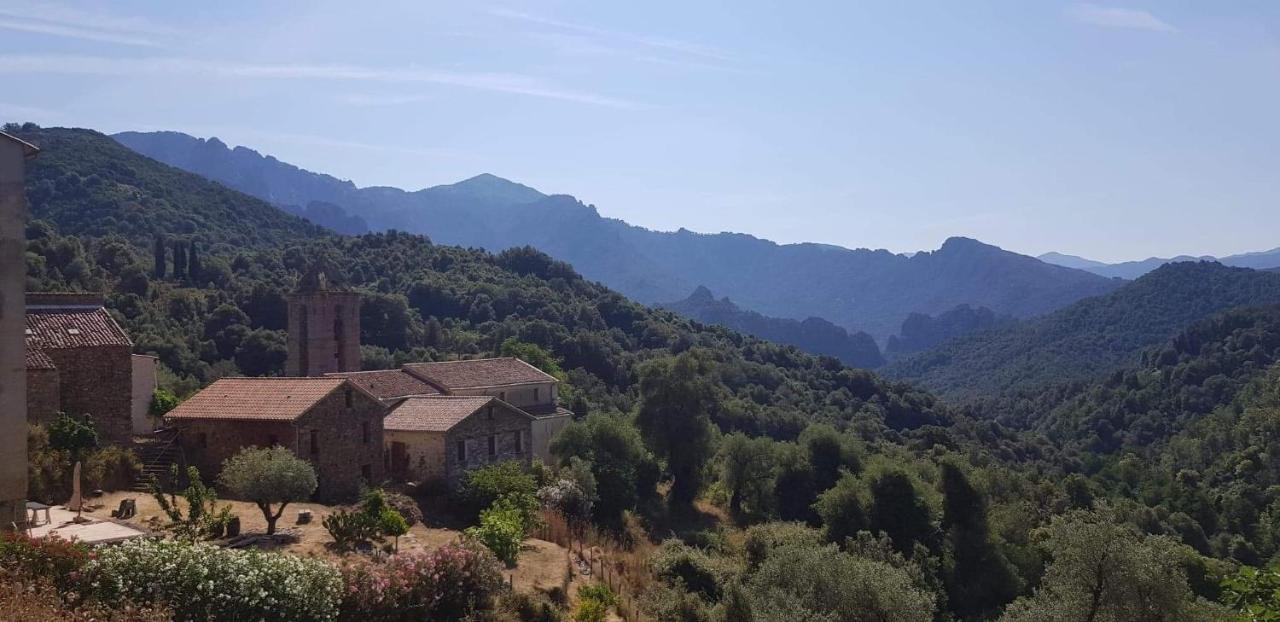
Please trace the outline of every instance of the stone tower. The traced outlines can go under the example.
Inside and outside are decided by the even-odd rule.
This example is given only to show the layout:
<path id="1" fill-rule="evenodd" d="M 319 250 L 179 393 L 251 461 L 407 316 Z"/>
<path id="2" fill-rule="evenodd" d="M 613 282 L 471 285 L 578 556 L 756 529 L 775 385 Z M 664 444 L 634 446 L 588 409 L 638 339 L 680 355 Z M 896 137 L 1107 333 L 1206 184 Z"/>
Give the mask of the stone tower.
<path id="1" fill-rule="evenodd" d="M 24 188 L 25 162 L 39 151 L 31 145 L 0 131 L 0 531 L 6 530 L 16 522 L 25 520 L 26 512 L 27 478 L 26 415 L 25 304 L 24 289 L 26 281 L 24 260 L 27 211 Z"/>
<path id="2" fill-rule="evenodd" d="M 361 366 L 359 309 L 360 297 L 358 293 L 330 288 L 323 272 L 314 271 L 303 277 L 297 291 L 288 297 L 287 376 L 318 376 L 334 372 L 359 371 Z"/>

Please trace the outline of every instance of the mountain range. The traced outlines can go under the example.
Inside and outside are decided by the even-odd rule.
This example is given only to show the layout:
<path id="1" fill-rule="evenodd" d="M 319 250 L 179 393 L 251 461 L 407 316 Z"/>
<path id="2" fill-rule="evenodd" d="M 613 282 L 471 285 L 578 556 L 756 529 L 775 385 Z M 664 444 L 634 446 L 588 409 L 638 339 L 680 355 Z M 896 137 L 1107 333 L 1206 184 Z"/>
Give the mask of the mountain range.
<path id="1" fill-rule="evenodd" d="M 126 133 L 114 135 L 119 142 L 143 154 L 302 214 L 316 201 L 342 208 L 345 216 L 326 210 L 330 228 L 359 233 L 361 222 L 371 230 L 397 230 L 425 234 L 438 243 L 495 250 L 531 245 L 631 298 L 651 305 L 679 300 L 702 285 L 747 310 L 782 319 L 822 318 L 853 333 L 863 331 L 884 344 L 910 314 L 939 315 L 964 304 L 987 308 L 997 315 L 1029 317 L 1052 311 L 1087 297 L 1111 292 L 1123 283 L 1082 270 L 1053 265 L 966 238 L 949 238 L 938 250 L 905 255 L 882 250 L 850 249 L 824 244 L 781 244 L 739 233 L 700 234 L 683 229 L 673 232 L 653 231 L 601 216 L 594 207 L 567 195 L 546 195 L 524 185 L 486 174 L 454 184 L 409 191 L 385 187 L 360 188 L 331 176 L 307 171 L 244 147 L 231 148 L 217 139 L 205 140 L 174 132 Z"/>
<path id="2" fill-rule="evenodd" d="M 1106 277 L 1129 279 L 1135 279 L 1163 265 L 1170 263 L 1205 261 L 1216 261 L 1224 265 L 1257 269 L 1270 269 L 1280 267 L 1280 247 L 1267 251 L 1246 253 L 1222 257 L 1181 255 L 1167 258 L 1152 257 L 1142 260 L 1113 263 L 1105 263 L 1073 255 L 1051 252 L 1040 255 L 1038 259 L 1047 263 L 1088 271 Z"/>

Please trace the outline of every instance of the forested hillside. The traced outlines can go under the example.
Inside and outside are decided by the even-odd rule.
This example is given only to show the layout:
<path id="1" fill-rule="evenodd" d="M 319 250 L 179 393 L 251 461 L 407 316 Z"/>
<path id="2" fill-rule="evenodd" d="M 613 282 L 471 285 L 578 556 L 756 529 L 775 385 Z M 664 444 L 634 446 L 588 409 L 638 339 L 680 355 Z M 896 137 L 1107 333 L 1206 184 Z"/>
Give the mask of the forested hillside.
<path id="1" fill-rule="evenodd" d="M 1113 370 L 1137 363 L 1142 350 L 1162 343 L 1187 326 L 1218 311 L 1240 306 L 1280 303 L 1280 275 L 1206 262 L 1168 264 L 1108 295 L 1086 299 L 1045 316 L 954 339 L 926 352 L 892 363 L 883 370 L 892 377 L 917 382 L 946 396 L 969 399 L 978 397 L 1029 392 L 1067 383 L 1104 377 Z"/>
<path id="2" fill-rule="evenodd" d="M 394 229 L 429 235 L 437 243 L 497 250 L 530 245 L 574 266 L 578 272 L 644 304 L 678 301 L 701 284 L 745 309 L 781 319 L 823 318 L 852 332 L 865 331 L 883 344 L 911 313 L 942 314 L 961 304 L 991 308 L 996 314 L 1028 317 L 1054 310 L 1088 296 L 1110 292 L 1121 283 L 1083 271 L 1060 267 L 969 239 L 950 238 L 938 250 L 905 256 L 883 250 L 851 249 L 821 244 L 779 244 L 745 234 L 653 231 L 601 216 L 596 208 L 567 195 L 547 196 L 525 186 L 490 175 L 410 192 L 389 187 L 360 188 L 332 177 L 300 169 L 244 148 L 231 149 L 216 139 L 204 140 L 173 132 L 117 134 L 118 140 L 150 156 L 281 205 L 307 205 L 314 200 L 338 205 L 376 230 Z"/>
<path id="3" fill-rule="evenodd" d="M 900 430 L 945 420 L 945 413 L 930 395 L 884 382 L 874 375 L 724 329 L 697 325 L 668 312 L 651 310 L 581 277 L 572 268 L 527 248 L 497 254 L 436 245 L 421 236 L 393 233 L 348 237 L 334 235 L 261 201 L 139 155 L 95 131 L 28 127 L 18 134 L 44 150 L 29 166 L 28 191 L 34 221 L 30 227 L 29 276 L 32 289 L 105 289 L 116 312 L 142 352 L 152 352 L 190 388 L 228 374 L 279 374 L 284 360 L 284 297 L 299 273 L 318 263 L 364 294 L 362 329 L 366 367 L 388 367 L 404 361 L 496 352 L 509 337 L 539 345 L 562 360 L 581 409 L 630 410 L 636 395 L 637 367 L 648 359 L 702 347 L 716 360 L 719 383 L 729 397 L 718 422 L 726 429 L 793 437 L 812 420 L 872 422 Z M 167 269 L 156 270 L 157 243 Z"/>
<path id="4" fill-rule="evenodd" d="M 422 236 L 391 232 L 350 237 L 332 234 L 268 204 L 136 154 L 94 131 L 22 127 L 17 134 L 45 150 L 29 168 L 28 275 L 32 289 L 105 290 L 110 308 L 144 352 L 155 352 L 164 363 L 164 383 L 183 392 L 228 374 L 279 374 L 284 360 L 284 297 L 302 272 L 315 268 L 362 293 L 363 364 L 371 368 L 454 356 L 511 353 L 529 355 L 568 380 L 563 397 L 580 416 L 552 445 L 562 475 L 587 482 L 596 493 L 586 515 L 600 527 L 629 538 L 673 539 L 644 549 L 651 578 L 639 605 L 657 620 L 867 619 L 908 620 L 1055 620 L 1082 610 L 1074 597 L 1099 584 L 1110 593 L 1138 595 L 1100 605 L 1102 619 L 1198 620 L 1221 615 L 1219 582 L 1240 561 L 1258 563 L 1277 549 L 1275 474 L 1268 423 L 1275 418 L 1274 382 L 1259 379 L 1262 369 L 1276 358 L 1276 309 L 1236 311 L 1207 322 L 1142 360 L 1150 369 L 1119 374 L 1094 388 L 1061 392 L 1073 402 L 1041 418 L 1024 417 L 1028 433 L 1001 424 L 997 413 L 1025 405 L 992 402 L 989 411 L 955 412 L 927 393 L 824 358 L 646 307 L 582 277 L 568 265 L 527 247 L 492 253 L 434 244 Z M 1102 299 L 1102 309 L 1069 313 L 1085 326 L 1110 326 L 1127 304 L 1156 310 L 1199 309 L 1272 295 L 1275 276 L 1202 265 L 1170 270 Z M 1099 579 L 1074 561 L 1102 553 L 1118 570 Z M 1113 327 L 1134 332 L 1134 345 L 1147 335 L 1132 322 Z M 958 240 L 959 253 L 993 252 Z M 1235 482 L 1230 473 L 1246 473 L 1251 482 Z"/>
<path id="5" fill-rule="evenodd" d="M 689 297 L 676 302 L 657 305 L 703 323 L 719 325 L 747 334 L 778 343 L 793 345 L 807 352 L 832 356 L 853 367 L 876 368 L 885 362 L 873 337 L 864 332 L 851 333 L 821 318 L 810 317 L 802 321 L 790 319 L 773 318 L 741 309 L 728 298 L 716 299 L 708 289 L 700 286 Z"/>

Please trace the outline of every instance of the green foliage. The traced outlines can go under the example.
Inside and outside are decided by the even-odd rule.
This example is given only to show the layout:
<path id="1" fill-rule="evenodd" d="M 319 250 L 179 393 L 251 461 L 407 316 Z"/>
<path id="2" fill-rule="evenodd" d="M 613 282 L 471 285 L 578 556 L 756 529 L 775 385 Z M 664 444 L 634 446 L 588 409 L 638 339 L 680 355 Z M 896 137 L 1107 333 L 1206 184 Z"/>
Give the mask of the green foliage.
<path id="1" fill-rule="evenodd" d="M 688 545 L 676 540 L 668 540 L 663 542 L 657 553 L 653 555 L 650 564 L 656 577 L 670 586 L 686 590 L 712 602 L 719 600 L 723 587 L 731 583 L 740 571 L 733 563 L 721 558 L 714 557 L 702 550 Z"/>
<path id="2" fill-rule="evenodd" d="M 154 418 L 158 418 L 162 417 L 178 405 L 181 400 L 170 390 L 163 388 L 157 388 L 153 393 L 152 399 L 148 407 L 148 415 Z"/>
<path id="3" fill-rule="evenodd" d="M 395 547 L 398 551 L 398 538 L 409 532 L 409 525 L 403 516 L 393 508 L 388 506 L 382 509 L 379 515 L 378 526 L 381 533 L 386 536 L 392 536 L 395 540 Z"/>
<path id="4" fill-rule="evenodd" d="M 491 508 L 501 499 L 505 504 L 519 511 L 523 528 L 527 530 L 534 528 L 538 520 L 539 502 L 537 496 L 538 487 L 535 477 L 518 461 L 504 461 L 468 471 L 464 475 L 457 494 L 470 515 L 477 518 L 487 509 Z"/>
<path id="5" fill-rule="evenodd" d="M 563 381 L 567 380 L 567 376 L 561 367 L 559 361 L 549 352 L 534 343 L 523 342 L 514 337 L 510 337 L 502 342 L 499 348 L 499 354 L 503 356 L 516 357 L 546 373 L 551 375 Z"/>
<path id="6" fill-rule="evenodd" d="M 245 448 L 224 463 L 218 481 L 220 485 L 241 498 L 255 503 L 262 512 L 267 523 L 267 534 L 274 534 L 276 522 L 290 502 L 307 500 L 317 487 L 316 474 L 310 463 L 297 457 L 288 449 L 281 447 L 267 448 Z M 278 506 L 273 512 L 272 505 Z"/>
<path id="7" fill-rule="evenodd" d="M 596 484 L 597 499 L 592 512 L 596 520 L 604 524 L 618 525 L 624 511 L 636 509 L 638 505 L 654 496 L 659 470 L 657 463 L 643 442 L 637 430 L 624 416 L 593 414 L 583 419 L 571 423 L 552 439 L 551 452 L 562 467 L 572 467 L 575 459 L 588 465 Z"/>
<path id="8" fill-rule="evenodd" d="M 334 546 L 341 551 L 350 551 L 358 544 L 372 541 L 377 538 L 380 532 L 380 525 L 377 516 L 372 516 L 362 509 L 352 510 L 340 509 L 330 513 L 322 519 L 322 525 L 328 532 L 334 541 Z"/>
<path id="9" fill-rule="evenodd" d="M 65 413 L 59 413 L 57 417 L 48 427 L 48 440 L 50 448 L 69 452 L 74 456 L 79 457 L 98 446 L 99 439 L 91 418 L 87 415 L 83 417 L 74 417 Z"/>
<path id="10" fill-rule="evenodd" d="M 1242 619 L 1252 622 L 1274 622 L 1280 619 L 1280 571 L 1276 567 L 1261 569 L 1245 566 L 1234 575 L 1226 577 L 1222 580 L 1223 602 L 1240 613 Z"/>
<path id="11" fill-rule="evenodd" d="M 526 533 L 523 512 L 507 497 L 501 497 L 492 506 L 481 513 L 478 524 L 465 530 L 466 535 L 487 547 L 500 560 L 514 568 Z"/>
<path id="12" fill-rule="evenodd" d="M 720 481 L 729 494 L 730 510 L 735 517 L 766 516 L 771 512 L 773 504 L 773 486 L 775 478 L 775 466 L 774 442 L 766 437 L 751 438 L 739 432 L 725 436 L 720 443 Z"/>
<path id="13" fill-rule="evenodd" d="M 821 518 L 826 539 L 830 542 L 841 544 L 848 538 L 856 537 L 857 533 L 869 527 L 863 496 L 862 484 L 854 475 L 846 474 L 833 487 L 820 495 L 814 505 L 814 509 Z"/>
<path id="14" fill-rule="evenodd" d="M 920 495 L 911 477 L 902 469 L 892 468 L 881 472 L 870 481 L 871 506 L 868 513 L 869 525 L 872 530 L 886 533 L 891 538 L 896 549 L 904 554 L 910 554 L 916 543 L 932 545 L 935 531 L 929 507 Z"/>
<path id="15" fill-rule="evenodd" d="M 713 438 L 711 418 L 719 409 L 721 399 L 711 381 L 711 362 L 706 353 L 686 352 L 674 357 L 651 361 L 642 368 L 640 388 L 642 400 L 637 419 L 637 424 L 646 443 L 656 456 L 664 460 L 673 480 L 669 499 L 674 508 L 688 508 L 702 487 L 705 467 L 710 457 Z"/>
<path id="16" fill-rule="evenodd" d="M 273 553 L 226 549 L 207 544 L 170 540 L 137 539 L 96 550 L 96 556 L 84 567 L 81 587 L 87 594 L 106 602 L 130 601 L 141 604 L 167 604 L 177 620 L 270 620 L 306 622 L 336 620 L 343 594 L 341 576 L 336 568 L 323 561 Z"/>
<path id="17" fill-rule="evenodd" d="M 949 609 L 962 619 L 987 619 L 990 614 L 1015 598 L 1020 590 L 1019 581 L 1013 569 L 992 541 L 987 518 L 985 497 L 970 482 L 964 471 L 954 463 L 948 461 L 941 464 L 941 485 L 944 501 L 942 527 L 945 531 L 946 547 L 946 564 L 944 580 L 947 592 Z"/>
<path id="18" fill-rule="evenodd" d="M 152 496 L 170 521 L 169 527 L 180 539 L 195 540 L 220 534 L 223 526 L 230 520 L 230 505 L 218 510 L 216 492 L 204 484 L 196 467 L 189 465 L 184 476 L 188 484 L 184 489 L 178 490 L 181 480 L 179 468 L 175 463 L 171 466 L 167 491 L 157 478 L 152 477 L 149 487 Z M 180 496 L 185 503 L 186 509 L 185 516 L 178 502 Z"/>
<path id="19" fill-rule="evenodd" d="M 1033 596 L 1020 598 L 1007 608 L 1001 620 L 1005 622 L 1040 620 L 1094 620 L 1105 621 L 1150 620 L 1190 621 L 1223 618 L 1221 609 L 1195 598 L 1188 584 L 1184 563 L 1186 555 L 1195 555 L 1167 537 L 1141 535 L 1130 526 L 1115 523 L 1108 514 L 1077 511 L 1054 519 L 1040 534 L 1053 560 L 1047 569 L 1040 587 Z"/>
<path id="20" fill-rule="evenodd" d="M 604 622 L 607 618 L 608 610 L 617 604 L 618 600 L 616 595 L 605 585 L 600 582 L 581 586 L 578 591 L 578 605 L 574 612 L 573 617 L 574 622 Z"/>

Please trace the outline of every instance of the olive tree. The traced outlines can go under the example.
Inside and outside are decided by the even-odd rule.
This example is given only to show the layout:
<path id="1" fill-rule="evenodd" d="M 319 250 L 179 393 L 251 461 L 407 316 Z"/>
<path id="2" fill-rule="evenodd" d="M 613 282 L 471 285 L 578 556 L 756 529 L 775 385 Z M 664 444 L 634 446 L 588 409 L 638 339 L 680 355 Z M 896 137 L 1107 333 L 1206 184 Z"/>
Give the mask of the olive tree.
<path id="1" fill-rule="evenodd" d="M 267 523 L 267 534 L 274 534 L 276 523 L 290 502 L 306 500 L 318 486 L 315 472 L 311 465 L 283 447 L 268 448 L 246 448 L 230 458 L 224 463 L 218 483 L 236 496 L 254 502 L 262 512 Z M 277 506 L 273 512 L 272 505 Z"/>

